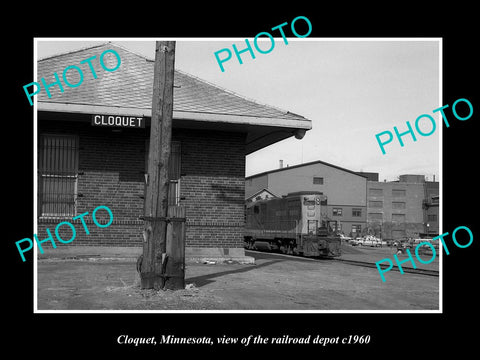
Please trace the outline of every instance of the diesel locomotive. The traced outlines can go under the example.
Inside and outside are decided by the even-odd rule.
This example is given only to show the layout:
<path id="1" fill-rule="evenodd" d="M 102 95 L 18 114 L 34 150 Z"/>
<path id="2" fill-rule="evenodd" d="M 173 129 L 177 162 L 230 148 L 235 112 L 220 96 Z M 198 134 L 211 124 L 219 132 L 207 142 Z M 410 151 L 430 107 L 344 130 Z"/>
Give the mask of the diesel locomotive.
<path id="1" fill-rule="evenodd" d="M 319 192 L 293 192 L 283 197 L 260 200 L 246 204 L 245 249 L 251 249 L 277 251 L 287 254 L 293 254 L 311 257 L 335 257 L 340 256 L 340 237 L 337 232 L 337 222 L 328 218 L 327 213 L 327 197 Z"/>

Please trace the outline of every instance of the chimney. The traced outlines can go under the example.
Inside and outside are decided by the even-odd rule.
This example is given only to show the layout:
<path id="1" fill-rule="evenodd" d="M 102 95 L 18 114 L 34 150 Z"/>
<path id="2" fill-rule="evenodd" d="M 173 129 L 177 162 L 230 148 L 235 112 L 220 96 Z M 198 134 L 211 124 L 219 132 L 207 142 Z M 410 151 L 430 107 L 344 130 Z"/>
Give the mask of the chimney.
<path id="1" fill-rule="evenodd" d="M 279 160 L 279 167 L 280 169 L 283 168 L 283 160 Z"/>

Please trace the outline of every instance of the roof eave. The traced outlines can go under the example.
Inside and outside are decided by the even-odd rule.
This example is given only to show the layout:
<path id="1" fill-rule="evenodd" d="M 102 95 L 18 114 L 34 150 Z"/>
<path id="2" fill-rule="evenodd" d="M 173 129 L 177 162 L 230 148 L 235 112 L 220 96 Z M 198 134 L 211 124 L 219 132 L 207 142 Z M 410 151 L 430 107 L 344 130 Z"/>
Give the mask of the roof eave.
<path id="1" fill-rule="evenodd" d="M 312 128 L 312 121 L 304 118 L 298 119 L 288 119 L 282 118 L 224 114 L 202 112 L 178 111 L 173 110 L 173 118 L 178 126 L 196 129 L 200 128 L 205 129 L 246 133 L 245 155 L 247 155 L 261 149 L 278 142 L 294 136 L 300 138 L 304 135 L 297 136 L 304 133 Z M 127 107 L 84 104 L 71 104 L 36 100 L 36 110 L 47 113 L 62 113 L 81 114 L 85 115 L 92 114 L 101 114 L 131 116 L 138 116 L 151 118 L 151 108 Z M 149 120 L 145 121 L 148 125 Z"/>
<path id="2" fill-rule="evenodd" d="M 276 128 L 280 127 L 285 128 L 310 130 L 312 127 L 311 120 L 305 119 L 288 119 L 272 117 L 262 117 L 242 115 L 222 114 L 216 113 L 194 112 L 173 110 L 173 119 L 181 119 L 216 123 L 214 122 L 239 124 L 251 126 L 271 126 Z M 73 104 L 50 102 L 37 101 L 37 110 L 41 111 L 93 114 L 107 114 L 112 115 L 135 116 L 151 117 L 151 108 L 146 108 L 124 107 L 82 104 Z"/>

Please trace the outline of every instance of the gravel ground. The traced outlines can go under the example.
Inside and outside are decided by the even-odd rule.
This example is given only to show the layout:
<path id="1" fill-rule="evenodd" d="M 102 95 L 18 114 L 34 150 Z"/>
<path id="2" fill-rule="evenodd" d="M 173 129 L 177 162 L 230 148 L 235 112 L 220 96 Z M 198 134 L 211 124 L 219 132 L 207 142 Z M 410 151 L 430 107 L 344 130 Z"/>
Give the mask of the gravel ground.
<path id="1" fill-rule="evenodd" d="M 256 257 L 256 265 L 230 264 L 207 265 L 198 263 L 187 264 L 186 273 L 187 289 L 178 291 L 157 291 L 140 289 L 134 262 L 123 259 L 86 259 L 78 260 L 46 259 L 38 260 L 38 310 L 248 310 L 413 310 L 439 310 L 439 278 L 414 274 L 400 274 L 397 270 L 386 273 L 387 282 L 382 282 L 376 269 L 359 267 L 328 260 L 313 260 L 281 255 L 249 252 L 247 255 Z M 376 261 L 385 257 L 378 257 L 385 249 L 372 250 L 360 249 L 363 257 L 366 252 Z"/>

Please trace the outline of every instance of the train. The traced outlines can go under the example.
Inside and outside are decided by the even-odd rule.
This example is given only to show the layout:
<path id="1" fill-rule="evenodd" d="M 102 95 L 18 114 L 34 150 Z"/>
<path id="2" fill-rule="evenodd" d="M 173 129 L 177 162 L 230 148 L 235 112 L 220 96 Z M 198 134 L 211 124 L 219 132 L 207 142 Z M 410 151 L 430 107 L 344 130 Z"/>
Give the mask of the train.
<path id="1" fill-rule="evenodd" d="M 341 255 L 341 240 L 337 227 L 337 221 L 329 219 L 327 212 L 327 196 L 319 192 L 312 191 L 308 192 L 302 191 L 290 193 L 280 198 L 273 198 L 254 201 L 246 204 L 246 223 L 244 237 L 245 249 L 280 252 L 285 254 L 300 255 L 308 257 L 320 257 L 333 258 Z"/>

